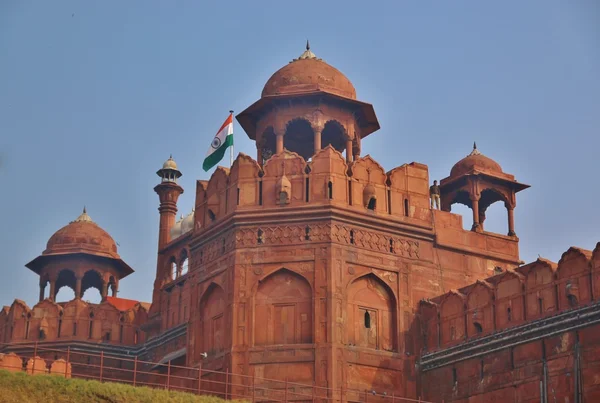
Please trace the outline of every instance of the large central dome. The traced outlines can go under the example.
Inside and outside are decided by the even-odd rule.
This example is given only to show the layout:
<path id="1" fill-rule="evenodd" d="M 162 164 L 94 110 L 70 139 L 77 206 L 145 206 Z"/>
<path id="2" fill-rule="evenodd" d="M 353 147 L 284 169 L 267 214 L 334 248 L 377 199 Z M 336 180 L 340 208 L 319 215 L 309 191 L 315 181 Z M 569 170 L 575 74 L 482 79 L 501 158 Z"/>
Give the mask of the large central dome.
<path id="1" fill-rule="evenodd" d="M 285 95 L 303 94 L 321 91 L 347 98 L 356 100 L 356 92 L 354 86 L 346 76 L 334 67 L 328 64 L 315 56 L 312 52 L 308 43 L 305 51 L 298 59 L 294 60 L 274 73 L 266 83 L 262 92 L 262 97 Z"/>

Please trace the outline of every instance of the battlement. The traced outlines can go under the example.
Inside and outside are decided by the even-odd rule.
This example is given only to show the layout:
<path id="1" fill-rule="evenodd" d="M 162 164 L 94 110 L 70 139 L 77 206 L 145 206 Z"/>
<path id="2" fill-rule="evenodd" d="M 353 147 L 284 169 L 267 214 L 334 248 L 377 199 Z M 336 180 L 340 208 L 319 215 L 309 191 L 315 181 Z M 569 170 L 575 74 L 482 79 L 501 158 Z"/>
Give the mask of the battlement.
<path id="1" fill-rule="evenodd" d="M 419 318 L 424 350 L 429 351 L 443 349 L 498 332 L 518 325 L 580 307 L 600 300 L 600 242 L 593 251 L 572 247 L 563 254 L 558 264 L 542 258 L 528 264 L 517 267 L 513 270 L 507 270 L 457 290 L 452 290 L 435 298 L 421 301 L 419 305 Z"/>

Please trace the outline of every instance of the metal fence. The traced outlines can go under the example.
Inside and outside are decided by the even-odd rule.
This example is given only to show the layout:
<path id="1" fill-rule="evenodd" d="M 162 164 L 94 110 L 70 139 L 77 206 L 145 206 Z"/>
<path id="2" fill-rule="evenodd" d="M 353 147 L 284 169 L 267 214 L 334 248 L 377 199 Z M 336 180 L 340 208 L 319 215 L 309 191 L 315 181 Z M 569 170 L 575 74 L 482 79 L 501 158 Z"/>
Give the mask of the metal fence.
<path id="1" fill-rule="evenodd" d="M 213 395 L 228 400 L 242 400 L 254 402 L 339 402 L 390 403 L 411 402 L 432 403 L 421 399 L 414 399 L 398 396 L 385 390 L 359 389 L 342 386 L 336 389 L 318 386 L 314 383 L 300 383 L 279 379 L 272 379 L 224 371 L 216 371 L 204 368 L 173 365 L 171 361 L 163 363 L 140 360 L 136 357 L 132 358 L 101 353 L 92 353 L 74 348 L 50 348 L 36 343 L 26 344 L 0 344 L 0 348 L 7 346 L 18 347 L 19 355 L 13 353 L 0 355 L 0 369 L 15 371 L 23 371 L 29 374 L 47 374 L 106 382 L 126 383 L 135 386 L 144 386 L 203 395 Z M 390 390 L 395 388 L 390 384 Z"/>

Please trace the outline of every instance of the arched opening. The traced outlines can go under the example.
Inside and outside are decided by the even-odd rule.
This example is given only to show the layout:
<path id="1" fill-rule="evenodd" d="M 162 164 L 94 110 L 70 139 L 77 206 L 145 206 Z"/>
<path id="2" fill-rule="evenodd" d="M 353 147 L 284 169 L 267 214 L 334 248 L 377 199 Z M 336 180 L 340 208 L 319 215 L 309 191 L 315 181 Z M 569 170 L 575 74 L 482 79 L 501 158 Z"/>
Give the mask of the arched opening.
<path id="1" fill-rule="evenodd" d="M 299 275 L 286 269 L 281 269 L 260 281 L 255 298 L 255 317 L 263 319 L 263 325 L 255 327 L 255 345 L 295 344 L 304 343 L 311 343 L 313 339 L 312 322 L 312 288 L 306 279 Z"/>
<path id="2" fill-rule="evenodd" d="M 181 262 L 181 274 L 182 276 L 187 274 L 189 269 L 188 264 L 189 266 L 189 261 L 186 250 L 185 249 L 182 253 Z"/>
<path id="3" fill-rule="evenodd" d="M 93 303 L 100 303 L 102 300 L 102 295 L 103 283 L 102 279 L 100 275 L 97 271 L 93 270 L 88 270 L 84 275 L 82 281 L 82 299 L 88 302 Z M 91 291 L 90 289 L 95 290 L 97 291 Z"/>
<path id="4" fill-rule="evenodd" d="M 510 322 L 512 321 L 512 312 L 510 307 L 508 307 L 507 310 L 507 321 Z"/>
<path id="5" fill-rule="evenodd" d="M 202 297 L 199 304 L 200 319 L 198 323 L 198 328 L 196 334 L 196 358 L 199 359 L 202 352 L 207 352 L 210 356 L 223 351 L 225 344 L 225 318 L 224 318 L 226 302 L 226 297 L 223 289 L 215 283 L 212 283 Z"/>
<path id="6" fill-rule="evenodd" d="M 284 139 L 284 148 L 290 151 L 295 152 L 302 156 L 305 160 L 309 160 L 312 156 L 314 152 L 314 132 L 310 124 L 307 120 L 300 118 L 291 121 L 287 124 Z"/>
<path id="7" fill-rule="evenodd" d="M 348 288 L 347 299 L 347 338 L 350 345 L 388 351 L 397 351 L 397 344 L 395 334 L 395 321 L 396 316 L 394 295 L 387 285 L 376 276 L 372 274 L 368 274 L 353 281 Z"/>
<path id="8" fill-rule="evenodd" d="M 258 143 L 261 148 L 260 151 L 262 157 L 262 161 L 257 162 L 264 164 L 270 157 L 276 153 L 276 137 L 274 131 L 272 127 L 268 127 L 262 134 L 260 142 Z"/>
<path id="9" fill-rule="evenodd" d="M 481 196 L 479 202 L 479 222 L 485 231 L 494 233 L 505 234 L 508 232 L 507 216 L 507 211 L 505 207 L 507 200 L 501 193 L 493 189 L 486 189 L 481 192 Z"/>
<path id="10" fill-rule="evenodd" d="M 367 209 L 374 211 L 376 207 L 376 198 L 372 197 L 368 200 Z"/>
<path id="11" fill-rule="evenodd" d="M 409 217 L 410 213 L 409 205 L 409 201 L 406 197 L 404 200 L 404 215 L 407 217 Z"/>
<path id="12" fill-rule="evenodd" d="M 483 333 L 483 328 L 481 324 L 477 322 L 473 322 L 473 326 L 476 334 L 480 334 Z"/>
<path id="13" fill-rule="evenodd" d="M 54 301 L 59 302 L 64 302 L 72 300 L 75 298 L 76 278 L 74 272 L 68 269 L 65 269 L 60 272 L 56 281 L 55 290 Z"/>
<path id="14" fill-rule="evenodd" d="M 173 256 L 170 260 L 169 264 L 169 268 L 171 280 L 175 280 L 176 279 L 178 274 L 178 270 L 176 261 L 174 257 Z"/>
<path id="15" fill-rule="evenodd" d="M 328 197 L 330 200 L 333 199 L 333 185 L 332 181 L 328 181 Z"/>
<path id="16" fill-rule="evenodd" d="M 216 220 L 216 216 L 214 212 L 210 209 L 208 209 L 208 216 L 211 222 L 214 222 Z"/>
<path id="17" fill-rule="evenodd" d="M 369 311 L 365 310 L 364 319 L 364 324 L 365 328 L 370 329 L 371 327 L 371 319 Z"/>
<path id="18" fill-rule="evenodd" d="M 346 147 L 346 134 L 344 129 L 342 125 L 336 121 L 328 121 L 325 125 L 322 131 L 321 137 L 321 141 L 322 149 L 330 145 L 336 150 L 340 152 L 344 151 Z"/>

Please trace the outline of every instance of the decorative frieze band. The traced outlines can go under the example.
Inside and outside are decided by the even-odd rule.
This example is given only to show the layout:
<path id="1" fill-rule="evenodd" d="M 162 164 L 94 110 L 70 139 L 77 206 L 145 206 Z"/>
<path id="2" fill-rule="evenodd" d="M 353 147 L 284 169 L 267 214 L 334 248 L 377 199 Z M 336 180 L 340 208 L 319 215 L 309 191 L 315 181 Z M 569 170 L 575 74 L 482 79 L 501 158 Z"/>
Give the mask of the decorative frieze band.
<path id="1" fill-rule="evenodd" d="M 312 223 L 305 225 L 297 225 L 261 226 L 247 227 L 229 230 L 214 240 L 193 252 L 192 258 L 194 265 L 201 265 L 209 263 L 237 248 L 282 245 L 292 245 L 313 242 L 331 242 L 344 245 L 352 245 L 356 247 L 373 251 L 388 253 L 408 258 L 419 259 L 419 241 L 411 240 L 341 224 L 319 223 Z"/>

